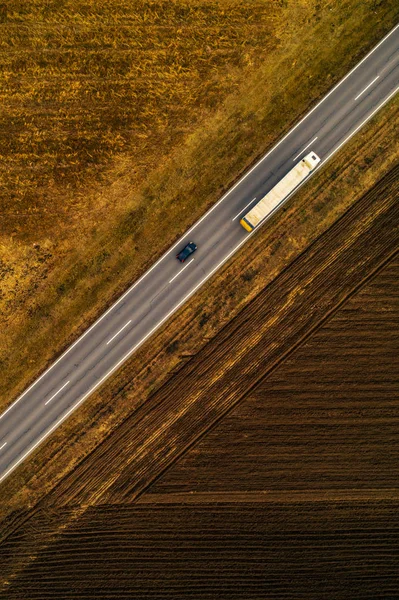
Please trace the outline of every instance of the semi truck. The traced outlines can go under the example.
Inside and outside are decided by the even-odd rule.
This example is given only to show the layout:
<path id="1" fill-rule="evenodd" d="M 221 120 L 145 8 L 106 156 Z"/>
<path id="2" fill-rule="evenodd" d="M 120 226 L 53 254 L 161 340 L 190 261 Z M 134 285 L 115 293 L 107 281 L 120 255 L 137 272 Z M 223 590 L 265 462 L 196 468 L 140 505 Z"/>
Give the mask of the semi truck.
<path id="1" fill-rule="evenodd" d="M 318 164 L 321 160 L 314 152 L 310 152 L 293 167 L 272 189 L 241 218 L 240 223 L 246 230 L 250 232 L 254 229 L 268 216 L 275 211 L 278 206 L 291 194 Z"/>

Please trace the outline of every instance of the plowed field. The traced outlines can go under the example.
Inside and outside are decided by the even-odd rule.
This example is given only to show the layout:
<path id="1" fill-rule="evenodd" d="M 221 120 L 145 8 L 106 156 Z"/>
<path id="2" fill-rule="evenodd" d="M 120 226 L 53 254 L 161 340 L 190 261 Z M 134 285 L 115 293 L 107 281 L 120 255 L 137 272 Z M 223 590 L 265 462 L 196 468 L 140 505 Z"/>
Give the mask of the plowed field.
<path id="1" fill-rule="evenodd" d="M 377 184 L 269 286 L 208 345 L 30 512 L 13 515 L 4 524 L 0 556 L 4 580 L 0 597 L 8 600 L 19 598 L 236 598 L 372 599 L 393 597 L 399 592 L 396 552 L 398 538 L 397 445 L 398 406 L 395 337 L 391 331 L 398 317 L 396 285 L 398 268 L 399 165 Z"/>
<path id="2" fill-rule="evenodd" d="M 216 499 L 241 502 L 250 498 L 254 501 L 288 503 L 307 501 L 356 501 L 398 499 L 399 465 L 399 338 L 397 328 L 399 320 L 399 257 L 398 253 L 377 275 L 354 295 L 277 369 L 268 377 L 264 378 L 248 396 L 156 482 L 140 500 L 145 503 L 206 502 Z"/>
<path id="3" fill-rule="evenodd" d="M 397 565 L 393 544 L 399 526 L 397 502 L 295 502 L 291 504 L 244 502 L 238 504 L 227 502 L 220 504 L 204 503 L 199 506 L 172 504 L 165 506 L 104 506 L 90 509 L 76 526 L 65 532 L 57 543 L 41 553 L 40 557 L 8 591 L 7 600 L 26 598 L 30 600 L 78 599 L 93 600 L 100 598 L 124 600 L 187 600 L 298 599 L 371 600 L 395 598 L 398 590 Z"/>

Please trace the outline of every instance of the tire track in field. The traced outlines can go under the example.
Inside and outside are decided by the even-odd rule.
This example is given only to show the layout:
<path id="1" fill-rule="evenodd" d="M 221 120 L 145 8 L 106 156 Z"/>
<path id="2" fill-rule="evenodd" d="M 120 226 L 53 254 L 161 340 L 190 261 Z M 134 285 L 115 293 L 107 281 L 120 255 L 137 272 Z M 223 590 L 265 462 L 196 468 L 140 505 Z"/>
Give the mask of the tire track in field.
<path id="1" fill-rule="evenodd" d="M 238 402 L 304 340 L 393 254 L 398 237 L 399 209 L 397 201 L 399 194 L 399 165 L 397 165 L 261 293 L 198 354 L 134 414 L 57 486 L 46 502 L 57 505 L 121 502 L 132 501 L 201 436 Z"/>
<path id="2" fill-rule="evenodd" d="M 91 502 L 131 503 L 178 458 L 216 423 L 309 335 L 376 270 L 391 256 L 397 243 L 399 180 L 399 164 L 358 202 L 329 230 L 314 243 L 274 281 L 211 342 L 90 455 L 28 514 L 19 514 L 10 520 L 0 550 L 4 587 L 5 591 L 25 566 L 35 563 L 40 552 L 51 555 L 59 535 L 64 536 L 70 529 L 75 536 Z M 91 507 L 87 518 L 94 513 Z"/>

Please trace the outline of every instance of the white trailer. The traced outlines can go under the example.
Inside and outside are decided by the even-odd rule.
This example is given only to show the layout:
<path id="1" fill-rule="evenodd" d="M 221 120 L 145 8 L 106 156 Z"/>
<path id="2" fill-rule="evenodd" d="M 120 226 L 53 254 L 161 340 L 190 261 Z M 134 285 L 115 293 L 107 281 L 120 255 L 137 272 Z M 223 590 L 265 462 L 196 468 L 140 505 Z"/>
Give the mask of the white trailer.
<path id="1" fill-rule="evenodd" d="M 281 204 L 284 200 L 308 175 L 316 166 L 321 160 L 313 151 L 307 155 L 284 176 L 251 210 L 243 216 L 239 223 L 248 231 L 252 231 L 257 226 Z"/>

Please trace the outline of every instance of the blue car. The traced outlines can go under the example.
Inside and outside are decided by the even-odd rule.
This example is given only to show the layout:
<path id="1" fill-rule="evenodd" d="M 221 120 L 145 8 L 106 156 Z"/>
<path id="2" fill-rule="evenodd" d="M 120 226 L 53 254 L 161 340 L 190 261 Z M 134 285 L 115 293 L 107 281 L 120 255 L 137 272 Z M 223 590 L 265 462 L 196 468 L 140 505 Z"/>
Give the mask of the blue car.
<path id="1" fill-rule="evenodd" d="M 176 256 L 176 257 L 179 261 L 183 263 L 188 257 L 196 251 L 197 247 L 197 245 L 193 242 L 189 242 Z"/>

